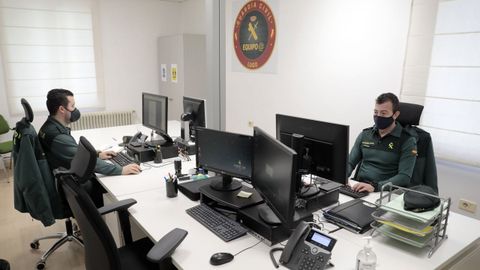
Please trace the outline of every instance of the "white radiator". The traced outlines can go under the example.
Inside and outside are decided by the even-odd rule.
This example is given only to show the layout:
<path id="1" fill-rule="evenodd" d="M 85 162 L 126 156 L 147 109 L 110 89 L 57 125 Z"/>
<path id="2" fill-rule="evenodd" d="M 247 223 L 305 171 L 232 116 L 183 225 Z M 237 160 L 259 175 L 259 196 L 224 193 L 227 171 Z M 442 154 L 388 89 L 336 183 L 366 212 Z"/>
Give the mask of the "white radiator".
<path id="1" fill-rule="evenodd" d="M 120 112 L 97 112 L 81 114 L 81 116 L 79 120 L 70 124 L 70 128 L 73 130 L 78 130 L 100 128 L 116 126 L 129 125 L 134 124 L 134 119 L 135 111 L 122 111 Z"/>

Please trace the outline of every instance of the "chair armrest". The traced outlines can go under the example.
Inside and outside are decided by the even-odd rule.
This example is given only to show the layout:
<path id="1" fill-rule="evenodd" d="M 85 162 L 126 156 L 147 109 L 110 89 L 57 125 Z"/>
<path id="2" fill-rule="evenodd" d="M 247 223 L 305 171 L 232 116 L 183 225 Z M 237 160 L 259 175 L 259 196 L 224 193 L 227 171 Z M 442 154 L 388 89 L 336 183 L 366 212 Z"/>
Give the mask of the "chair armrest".
<path id="1" fill-rule="evenodd" d="M 184 239 L 188 233 L 188 232 L 182 229 L 176 228 L 167 234 L 160 239 L 150 250 L 147 255 L 148 260 L 157 263 L 171 256 L 171 255 L 175 250 L 178 246 Z"/>
<path id="2" fill-rule="evenodd" d="M 133 199 L 126 199 L 108 205 L 97 209 L 101 215 L 104 215 L 115 211 L 119 211 L 126 210 L 133 205 L 137 203 L 137 201 Z"/>

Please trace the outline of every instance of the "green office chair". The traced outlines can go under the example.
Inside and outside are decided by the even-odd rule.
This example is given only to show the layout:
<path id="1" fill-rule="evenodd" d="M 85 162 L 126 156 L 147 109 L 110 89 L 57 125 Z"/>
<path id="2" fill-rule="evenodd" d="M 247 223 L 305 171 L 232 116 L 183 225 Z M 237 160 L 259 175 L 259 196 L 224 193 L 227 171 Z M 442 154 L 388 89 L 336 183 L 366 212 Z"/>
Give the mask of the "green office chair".
<path id="1" fill-rule="evenodd" d="M 5 166 L 4 159 L 4 154 L 9 154 L 10 152 L 10 170 L 12 167 L 12 161 L 11 154 L 13 147 L 13 141 L 9 140 L 11 141 L 0 142 L 0 167 L 4 172 L 7 179 L 7 183 L 8 181 L 9 183 L 7 170 Z M 0 135 L 6 134 L 7 133 L 11 130 L 8 124 L 2 115 L 0 115 Z"/>

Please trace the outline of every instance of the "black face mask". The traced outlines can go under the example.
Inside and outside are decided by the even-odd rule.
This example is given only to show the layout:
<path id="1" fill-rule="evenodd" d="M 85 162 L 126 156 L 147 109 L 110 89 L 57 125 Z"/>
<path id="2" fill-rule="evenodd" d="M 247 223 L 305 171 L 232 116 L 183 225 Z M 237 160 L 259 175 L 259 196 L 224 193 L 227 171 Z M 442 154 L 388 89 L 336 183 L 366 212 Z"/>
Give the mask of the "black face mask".
<path id="1" fill-rule="evenodd" d="M 378 129 L 385 129 L 387 128 L 394 122 L 393 115 L 389 117 L 374 116 L 374 120 L 375 124 Z"/>
<path id="2" fill-rule="evenodd" d="M 72 111 L 69 111 L 71 113 L 70 118 L 70 122 L 74 122 L 78 120 L 79 119 L 81 115 L 80 111 L 76 108 Z M 68 109 L 66 110 L 68 111 Z"/>

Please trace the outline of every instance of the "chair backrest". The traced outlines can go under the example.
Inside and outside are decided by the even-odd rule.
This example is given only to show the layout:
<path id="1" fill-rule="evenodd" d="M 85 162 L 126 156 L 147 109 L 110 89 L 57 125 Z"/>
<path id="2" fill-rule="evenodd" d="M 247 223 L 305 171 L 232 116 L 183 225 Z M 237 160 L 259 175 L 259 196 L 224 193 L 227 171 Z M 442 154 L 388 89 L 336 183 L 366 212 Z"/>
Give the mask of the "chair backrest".
<path id="1" fill-rule="evenodd" d="M 33 123 L 34 116 L 33 111 L 30 105 L 27 101 L 26 99 L 22 98 L 21 100 L 21 104 L 24 110 L 25 116 L 24 115 L 25 120 L 31 123 L 32 121 Z"/>
<path id="2" fill-rule="evenodd" d="M 400 102 L 399 104 L 399 108 L 400 114 L 396 121 L 400 122 L 403 126 L 415 126 L 419 125 L 420 120 L 422 112 L 423 112 L 424 106 L 416 104 Z"/>
<path id="3" fill-rule="evenodd" d="M 421 185 L 426 185 L 431 187 L 438 192 L 436 167 L 432 141 L 430 134 L 424 130 L 418 127 L 424 106 L 416 104 L 400 102 L 399 106 L 400 114 L 397 119 L 408 132 L 417 139 L 417 159 L 412 176 L 410 186 Z"/>
<path id="4" fill-rule="evenodd" d="M 68 208 L 63 204 L 57 191 L 54 178 L 47 161 L 42 147 L 40 143 L 35 129 L 31 123 L 33 117 L 33 113 L 30 106 L 26 100 L 22 98 L 22 105 L 26 113 L 24 117 L 16 123 L 13 141 L 14 145 L 12 155 L 14 167 L 14 205 L 17 210 L 21 212 L 28 212 L 34 218 L 39 220 L 46 226 L 52 225 L 56 219 L 62 219 L 69 216 Z"/>
<path id="5" fill-rule="evenodd" d="M 85 265 L 87 270 L 105 270 L 122 269 L 120 262 L 117 248 L 113 238 L 105 222 L 102 218 L 94 204 L 88 195 L 79 185 L 79 179 L 92 174 L 94 167 L 91 166 L 91 160 L 96 160 L 96 154 L 95 150 L 85 138 L 81 137 L 77 152 L 72 162 L 71 170 L 81 174 L 63 174 L 59 176 L 60 183 L 63 189 L 65 198 L 66 198 L 82 232 L 85 250 Z"/>
<path id="6" fill-rule="evenodd" d="M 79 142 L 76 154 L 72 160 L 69 171 L 70 172 L 76 175 L 80 183 L 83 183 L 89 179 L 94 175 L 94 170 L 96 165 L 97 155 L 96 150 L 85 137 L 81 136 Z"/>
<path id="7" fill-rule="evenodd" d="M 8 133 L 10 130 L 10 128 L 7 122 L 1 114 L 0 117 L 0 135 Z"/>

